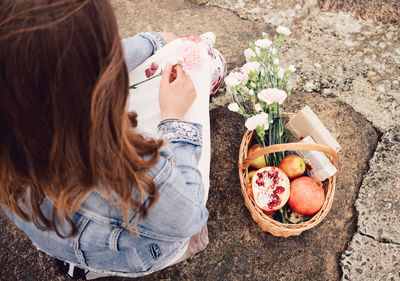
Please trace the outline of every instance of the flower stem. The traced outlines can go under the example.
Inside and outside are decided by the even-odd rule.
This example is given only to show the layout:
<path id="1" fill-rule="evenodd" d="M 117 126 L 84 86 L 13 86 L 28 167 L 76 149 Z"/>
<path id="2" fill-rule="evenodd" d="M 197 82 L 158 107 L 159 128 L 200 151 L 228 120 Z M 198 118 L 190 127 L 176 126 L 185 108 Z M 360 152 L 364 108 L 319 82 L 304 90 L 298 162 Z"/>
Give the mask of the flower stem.
<path id="1" fill-rule="evenodd" d="M 268 165 L 268 163 L 269 163 L 266 155 L 264 153 L 264 160 L 266 165 Z M 261 147 L 265 147 L 266 145 L 265 146 L 265 141 L 263 137 L 261 140 L 262 144 L 261 145 L 260 143 Z"/>
<path id="2" fill-rule="evenodd" d="M 140 85 L 146 82 L 162 75 L 163 71 L 162 68 L 160 72 L 160 73 L 157 74 L 151 77 L 140 82 L 134 84 L 130 86 L 129 85 L 129 89 L 136 89 L 138 85 Z M 172 66 L 174 67 L 180 64 L 180 61 L 177 62 L 177 63 Z"/>
<path id="3" fill-rule="evenodd" d="M 251 115 L 251 111 L 246 100 L 245 99 L 242 93 L 240 91 L 239 94 L 243 102 L 244 106 L 244 107 L 249 113 L 249 115 Z"/>
<path id="4" fill-rule="evenodd" d="M 286 207 L 283 207 L 280 209 L 279 210 L 281 214 L 282 222 L 286 224 L 288 223 L 288 222 L 285 217 L 285 213 L 283 209 Z"/>
<path id="5" fill-rule="evenodd" d="M 246 118 L 250 117 L 252 115 L 247 114 L 245 108 L 242 106 L 237 97 L 236 91 L 234 88 L 233 97 L 234 102 L 236 102 L 241 110 L 243 111 L 243 114 L 245 117 Z"/>
<path id="6" fill-rule="evenodd" d="M 140 82 L 134 84 L 130 86 L 129 85 L 129 89 L 136 89 L 137 87 L 138 86 L 146 82 L 162 75 L 163 71 L 161 69 L 160 73 L 157 74 L 151 77 Z"/>

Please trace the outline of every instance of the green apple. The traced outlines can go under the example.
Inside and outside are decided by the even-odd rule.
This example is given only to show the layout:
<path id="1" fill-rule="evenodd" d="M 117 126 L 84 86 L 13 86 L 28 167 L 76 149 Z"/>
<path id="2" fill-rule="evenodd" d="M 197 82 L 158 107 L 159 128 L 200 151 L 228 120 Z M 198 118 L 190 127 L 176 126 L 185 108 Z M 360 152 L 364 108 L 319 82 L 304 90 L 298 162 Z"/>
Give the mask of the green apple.
<path id="1" fill-rule="evenodd" d="M 262 168 L 267 166 L 268 163 L 266 163 L 264 155 L 262 155 L 254 160 L 250 163 L 250 167 L 252 167 L 258 169 Z M 248 152 L 249 154 L 259 149 L 260 147 L 260 145 L 258 144 L 254 144 L 256 145 L 251 146 Z"/>
<path id="2" fill-rule="evenodd" d="M 250 183 L 252 179 L 252 178 L 256 172 L 256 170 L 255 170 L 248 172 L 248 179 Z"/>

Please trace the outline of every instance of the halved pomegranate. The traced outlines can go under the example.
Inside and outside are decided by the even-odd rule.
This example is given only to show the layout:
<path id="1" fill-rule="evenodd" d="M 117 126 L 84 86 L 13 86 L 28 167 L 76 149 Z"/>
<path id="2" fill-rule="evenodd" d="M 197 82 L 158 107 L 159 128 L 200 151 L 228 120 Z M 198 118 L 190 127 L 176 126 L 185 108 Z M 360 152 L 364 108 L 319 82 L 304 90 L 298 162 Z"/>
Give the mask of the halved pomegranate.
<path id="1" fill-rule="evenodd" d="M 263 210 L 268 212 L 272 212 L 278 210 L 284 206 L 288 200 L 290 193 L 290 182 L 288 178 L 284 172 L 278 168 L 273 166 L 268 166 L 258 170 L 255 174 L 252 179 L 252 184 L 253 194 L 256 204 Z"/>

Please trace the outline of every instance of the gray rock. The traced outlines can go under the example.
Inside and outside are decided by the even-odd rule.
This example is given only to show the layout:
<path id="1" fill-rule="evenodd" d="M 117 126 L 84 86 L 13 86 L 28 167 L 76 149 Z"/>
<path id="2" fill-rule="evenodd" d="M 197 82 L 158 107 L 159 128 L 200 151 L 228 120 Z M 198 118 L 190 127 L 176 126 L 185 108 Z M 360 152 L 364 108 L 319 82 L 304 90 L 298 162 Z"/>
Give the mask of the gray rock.
<path id="1" fill-rule="evenodd" d="M 400 108 L 392 105 L 393 98 L 386 93 L 384 99 L 375 99 L 374 97 L 379 91 L 377 87 L 386 80 L 394 81 L 398 78 L 400 58 L 400 26 L 395 24 L 384 25 L 370 20 L 362 20 L 341 12 L 337 13 L 319 11 L 317 0 L 274 0 L 266 1 L 244 0 L 237 1 L 229 0 L 210 0 L 207 6 L 216 6 L 228 9 L 235 12 L 242 18 L 259 21 L 263 21 L 275 28 L 278 25 L 286 25 L 293 33 L 286 38 L 283 47 L 284 56 L 282 62 L 288 65 L 293 64 L 298 70 L 292 75 L 294 88 L 300 91 L 308 91 L 323 92 L 322 89 L 331 88 L 333 94 L 362 114 L 376 127 L 383 131 L 400 124 Z M 399 84 L 390 82 L 386 87 L 386 92 L 390 90 L 396 91 L 400 90 Z M 363 5 L 356 1 L 347 1 L 348 5 Z M 253 32 L 253 41 L 261 36 Z M 386 37 L 384 51 L 382 47 L 382 40 Z M 315 63 L 320 64 L 320 68 L 312 67 Z M 328 83 L 323 83 L 326 78 L 330 78 Z M 366 78 L 369 72 L 375 74 Z M 275 34 L 274 30 L 271 34 Z"/>
<path id="2" fill-rule="evenodd" d="M 356 202 L 356 207 L 359 214 L 358 224 L 360 232 L 373 237 L 379 241 L 388 241 L 400 244 L 400 173 L 399 169 L 400 165 L 400 126 L 386 132 L 383 136 L 381 141 L 378 145 L 375 153 L 369 164 L 370 169 L 364 178 L 363 183 L 360 189 L 359 196 Z"/>
<path id="3" fill-rule="evenodd" d="M 202 5 L 207 4 L 209 0 L 191 0 L 192 2 L 198 5 Z"/>
<path id="4" fill-rule="evenodd" d="M 356 234 L 353 238 L 349 246 L 349 249 L 343 254 L 340 262 L 343 271 L 343 275 L 341 280 L 362 281 L 391 280 L 400 280 L 400 247 L 398 244 L 380 243 L 370 237 L 359 234 Z"/>

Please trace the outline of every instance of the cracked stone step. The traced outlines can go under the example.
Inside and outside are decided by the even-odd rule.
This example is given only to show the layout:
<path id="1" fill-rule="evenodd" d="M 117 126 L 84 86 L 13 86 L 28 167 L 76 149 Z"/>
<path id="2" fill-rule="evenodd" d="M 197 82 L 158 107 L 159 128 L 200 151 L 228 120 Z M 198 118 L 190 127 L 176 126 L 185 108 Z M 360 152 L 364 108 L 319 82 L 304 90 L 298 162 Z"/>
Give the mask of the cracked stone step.
<path id="1" fill-rule="evenodd" d="M 400 245 L 388 243 L 381 243 L 370 237 L 357 233 L 354 236 L 347 250 L 343 254 L 340 262 L 343 272 L 342 281 L 370 281 L 385 280 L 396 281 L 400 280 Z"/>
<path id="2" fill-rule="evenodd" d="M 357 0 L 353 1 L 339 0 L 319 0 L 318 4 L 322 11 L 337 11 L 352 12 L 356 15 L 364 19 L 373 19 L 385 23 L 390 23 L 395 24 L 400 22 L 400 3 L 395 0 L 377 0 L 373 1 L 367 0 Z M 194 3 L 199 5 L 203 5 L 209 2 L 209 0 L 190 0 Z M 243 1 L 239 0 L 235 6 L 237 7 L 243 5 Z M 264 0 L 260 0 L 258 4 L 264 3 Z M 298 6 L 301 4 L 297 3 L 296 5 Z M 271 1 L 266 2 L 270 3 Z"/>
<path id="3" fill-rule="evenodd" d="M 358 225 L 359 231 L 373 237 L 378 240 L 390 241 L 400 244 L 400 172 L 398 169 L 400 166 L 400 126 L 386 132 L 378 145 L 373 157 L 369 163 L 370 169 L 364 177 L 362 185 L 360 189 L 358 198 L 356 202 L 356 207 L 359 214 L 358 221 Z"/>

